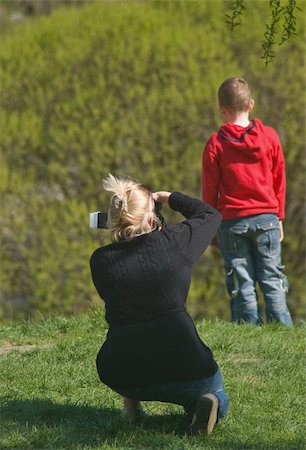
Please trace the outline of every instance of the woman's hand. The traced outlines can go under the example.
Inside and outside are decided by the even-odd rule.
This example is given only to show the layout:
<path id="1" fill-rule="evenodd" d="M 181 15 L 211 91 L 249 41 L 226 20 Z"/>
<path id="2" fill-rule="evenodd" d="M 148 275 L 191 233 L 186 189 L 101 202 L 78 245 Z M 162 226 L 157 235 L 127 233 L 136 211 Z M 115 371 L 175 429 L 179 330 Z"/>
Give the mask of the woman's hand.
<path id="1" fill-rule="evenodd" d="M 171 194 L 171 192 L 163 191 L 160 191 L 152 193 L 152 197 L 154 201 L 162 203 L 168 202 L 169 197 Z"/>

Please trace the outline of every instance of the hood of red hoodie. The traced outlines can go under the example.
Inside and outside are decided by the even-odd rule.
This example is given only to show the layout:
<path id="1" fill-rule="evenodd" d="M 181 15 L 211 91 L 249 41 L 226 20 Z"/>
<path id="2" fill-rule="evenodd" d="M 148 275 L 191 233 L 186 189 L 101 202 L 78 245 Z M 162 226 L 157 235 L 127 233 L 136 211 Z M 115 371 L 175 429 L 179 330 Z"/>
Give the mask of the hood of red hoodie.
<path id="1" fill-rule="evenodd" d="M 253 119 L 247 127 L 242 127 L 236 124 L 228 123 L 223 124 L 218 133 L 218 136 L 221 141 L 226 141 L 227 146 L 240 152 L 243 152 L 245 157 L 251 161 L 260 160 L 263 156 L 265 150 L 265 146 L 261 144 L 263 144 L 263 127 L 261 121 L 258 119 Z"/>

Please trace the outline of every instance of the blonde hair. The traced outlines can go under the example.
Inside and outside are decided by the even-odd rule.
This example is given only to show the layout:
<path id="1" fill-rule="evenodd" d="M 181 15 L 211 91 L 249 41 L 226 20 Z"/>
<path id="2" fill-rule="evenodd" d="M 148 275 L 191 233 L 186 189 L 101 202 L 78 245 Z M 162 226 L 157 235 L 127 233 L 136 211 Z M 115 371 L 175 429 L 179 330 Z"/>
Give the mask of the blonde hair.
<path id="1" fill-rule="evenodd" d="M 155 213 L 154 202 L 152 198 L 150 189 L 137 181 L 127 177 L 122 177 L 118 178 L 109 173 L 103 181 L 103 186 L 106 191 L 113 193 L 109 206 L 107 227 L 110 230 L 111 238 L 114 241 L 125 239 L 131 239 L 136 236 L 150 232 L 160 226 L 160 222 Z"/>
<path id="2" fill-rule="evenodd" d="M 223 107 L 236 112 L 242 111 L 246 111 L 249 109 L 251 97 L 251 92 L 247 82 L 243 78 L 235 77 L 226 79 L 219 88 L 218 93 L 219 105 Z"/>

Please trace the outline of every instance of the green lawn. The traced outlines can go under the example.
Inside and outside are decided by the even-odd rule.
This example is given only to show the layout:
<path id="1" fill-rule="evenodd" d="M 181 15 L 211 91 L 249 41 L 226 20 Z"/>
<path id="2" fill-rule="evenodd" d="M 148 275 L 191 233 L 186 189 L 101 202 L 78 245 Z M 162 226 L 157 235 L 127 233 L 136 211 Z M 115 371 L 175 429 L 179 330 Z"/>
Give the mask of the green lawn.
<path id="1" fill-rule="evenodd" d="M 188 437 L 183 434 L 186 425 L 182 407 L 154 402 L 144 402 L 144 408 L 149 416 L 139 425 L 128 424 L 121 416 L 121 398 L 99 382 L 95 367 L 95 356 L 105 336 L 106 328 L 101 312 L 94 310 L 91 314 L 71 319 L 56 317 L 35 322 L 14 323 L 3 325 L 0 331 L 0 449 L 7 449 L 146 449 L 205 449 L 209 450 L 238 449 L 276 449 L 304 449 L 303 429 L 305 421 L 304 404 L 305 394 L 304 351 L 305 327 L 295 326 L 290 329 L 275 325 L 257 327 L 249 325 L 239 326 L 219 321 L 202 321 L 197 324 L 200 335 L 211 348 L 222 369 L 226 387 L 231 399 L 229 415 L 214 430 L 213 435 Z"/>

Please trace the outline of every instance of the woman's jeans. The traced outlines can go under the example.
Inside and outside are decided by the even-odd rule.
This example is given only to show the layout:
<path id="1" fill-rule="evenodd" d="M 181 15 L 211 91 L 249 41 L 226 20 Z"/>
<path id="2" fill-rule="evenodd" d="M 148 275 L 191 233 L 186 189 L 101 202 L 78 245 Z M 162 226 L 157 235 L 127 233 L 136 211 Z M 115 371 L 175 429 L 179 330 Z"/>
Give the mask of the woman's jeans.
<path id="1" fill-rule="evenodd" d="M 288 325 L 293 323 L 286 302 L 286 294 L 288 290 L 288 281 L 283 271 L 284 267 L 281 262 L 281 248 L 279 230 L 279 221 L 277 216 L 273 214 L 263 214 L 232 220 L 223 221 L 219 230 L 220 249 L 225 260 L 226 286 L 231 299 L 231 312 L 232 320 L 238 322 L 247 322 L 256 324 L 260 322 L 259 317 L 256 287 L 257 281 L 264 295 L 266 318 L 267 322 L 276 321 Z"/>
<path id="2" fill-rule="evenodd" d="M 141 401 L 157 401 L 173 403 L 181 405 L 185 408 L 186 412 L 192 411 L 196 404 L 196 401 L 205 394 L 212 393 L 217 397 L 219 402 L 218 417 L 220 418 L 226 415 L 229 405 L 229 398 L 224 388 L 222 376 L 219 369 L 213 376 L 199 380 L 164 383 L 146 387 L 125 389 L 115 389 L 116 392 L 125 397 Z"/>

